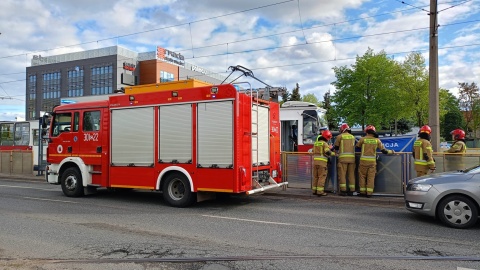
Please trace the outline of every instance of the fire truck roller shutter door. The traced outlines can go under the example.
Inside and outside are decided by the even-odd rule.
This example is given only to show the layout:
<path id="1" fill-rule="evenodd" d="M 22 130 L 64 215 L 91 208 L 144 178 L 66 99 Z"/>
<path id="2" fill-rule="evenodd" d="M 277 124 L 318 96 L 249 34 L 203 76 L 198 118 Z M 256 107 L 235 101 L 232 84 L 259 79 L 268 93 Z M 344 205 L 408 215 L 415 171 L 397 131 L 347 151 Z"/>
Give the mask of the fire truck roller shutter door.
<path id="1" fill-rule="evenodd" d="M 207 167 L 218 168 L 230 168 L 233 164 L 233 101 L 214 101 L 216 102 L 199 103 L 197 107 L 197 127 L 198 155 L 197 166 L 205 168 Z"/>

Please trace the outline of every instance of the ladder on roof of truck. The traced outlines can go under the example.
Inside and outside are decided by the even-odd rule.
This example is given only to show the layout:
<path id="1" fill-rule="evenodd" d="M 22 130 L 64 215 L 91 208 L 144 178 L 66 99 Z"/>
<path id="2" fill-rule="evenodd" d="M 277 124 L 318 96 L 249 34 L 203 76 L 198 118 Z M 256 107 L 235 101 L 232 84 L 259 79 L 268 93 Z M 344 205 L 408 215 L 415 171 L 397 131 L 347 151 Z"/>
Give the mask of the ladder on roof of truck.
<path id="1" fill-rule="evenodd" d="M 251 97 L 250 100 L 252 112 L 255 112 L 256 119 L 252 119 L 252 134 L 251 132 L 252 139 L 252 165 L 255 169 L 254 168 L 255 173 L 252 177 L 255 188 L 245 193 L 249 194 L 258 193 L 273 188 L 277 187 L 286 186 L 288 182 L 277 183 L 269 174 L 268 184 L 270 185 L 262 186 L 259 180 L 259 136 L 258 132 L 259 122 L 259 109 L 260 105 L 259 98 L 259 90 L 253 90 L 249 82 L 249 87 L 247 94 Z M 272 87 L 254 76 L 252 71 L 242 66 L 238 65 L 236 66 L 231 66 L 229 67 L 232 71 L 225 79 L 222 84 L 228 79 L 233 72 L 238 71 L 242 72 L 242 75 L 241 75 L 229 83 L 233 83 L 242 76 L 251 77 L 262 83 L 266 85 L 266 90 Z M 254 98 L 254 91 L 256 95 Z M 255 151 L 255 156 L 253 153 Z M 253 130 L 255 127 L 255 131 Z"/>

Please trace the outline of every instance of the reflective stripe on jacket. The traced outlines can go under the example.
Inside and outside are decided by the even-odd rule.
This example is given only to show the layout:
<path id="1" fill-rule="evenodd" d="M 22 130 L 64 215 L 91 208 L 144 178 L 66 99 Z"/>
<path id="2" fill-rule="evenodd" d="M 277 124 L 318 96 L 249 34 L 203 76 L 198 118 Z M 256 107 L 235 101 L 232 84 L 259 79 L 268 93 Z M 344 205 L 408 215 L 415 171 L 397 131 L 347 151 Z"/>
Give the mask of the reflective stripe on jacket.
<path id="1" fill-rule="evenodd" d="M 356 145 L 356 147 L 361 148 L 360 164 L 371 166 L 369 165 L 375 165 L 376 163 L 377 149 L 384 150 L 386 150 L 382 143 L 381 143 L 380 139 L 376 138 L 371 134 L 367 134 L 367 135 L 361 138 L 360 139 Z"/>
<path id="2" fill-rule="evenodd" d="M 342 133 L 337 136 L 337 137 L 335 141 L 335 146 L 339 147 L 338 148 L 338 154 L 339 162 L 346 163 L 354 163 L 355 161 L 355 137 L 352 135 L 348 133 Z"/>
<path id="3" fill-rule="evenodd" d="M 314 160 L 317 161 L 324 161 L 325 163 L 328 162 L 328 158 L 326 156 L 325 146 L 326 146 L 328 150 L 328 145 L 325 141 L 319 140 L 317 140 L 314 144 Z"/>
<path id="4" fill-rule="evenodd" d="M 433 149 L 431 143 L 427 140 L 421 138 L 414 142 L 413 150 L 414 160 L 414 164 L 417 165 L 425 166 L 429 166 L 429 168 L 434 169 L 435 167 L 435 162 L 432 155 Z"/>

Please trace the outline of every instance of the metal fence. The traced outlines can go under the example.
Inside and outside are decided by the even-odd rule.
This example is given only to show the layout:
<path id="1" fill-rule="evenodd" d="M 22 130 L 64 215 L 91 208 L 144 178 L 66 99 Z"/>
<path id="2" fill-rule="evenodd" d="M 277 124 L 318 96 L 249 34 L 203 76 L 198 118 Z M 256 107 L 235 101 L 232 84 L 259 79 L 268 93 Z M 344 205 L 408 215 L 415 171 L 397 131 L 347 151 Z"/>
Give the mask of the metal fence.
<path id="1" fill-rule="evenodd" d="M 416 177 L 413 160 L 411 152 L 402 152 L 391 155 L 378 154 L 374 193 L 375 195 L 394 196 L 403 196 L 404 188 L 409 180 Z M 313 157 L 311 153 L 304 152 L 300 153 L 296 152 L 282 152 L 283 176 L 283 181 L 288 181 L 288 187 L 310 189 L 313 177 L 312 171 Z M 438 152 L 433 154 L 436 164 L 436 172 L 440 172 L 460 170 L 480 164 L 480 149 L 471 149 L 465 154 L 455 154 Z M 339 192 L 337 177 L 337 157 L 331 157 L 328 167 L 328 171 L 327 182 L 325 188 L 328 191 L 335 193 Z M 358 172 L 356 168 L 355 174 L 357 190 L 358 190 Z M 356 164 L 358 168 L 359 157 L 359 153 L 356 153 Z"/>
<path id="2" fill-rule="evenodd" d="M 0 173 L 5 174 L 29 174 L 29 175 L 33 174 L 33 152 L 30 150 L 0 150 Z"/>

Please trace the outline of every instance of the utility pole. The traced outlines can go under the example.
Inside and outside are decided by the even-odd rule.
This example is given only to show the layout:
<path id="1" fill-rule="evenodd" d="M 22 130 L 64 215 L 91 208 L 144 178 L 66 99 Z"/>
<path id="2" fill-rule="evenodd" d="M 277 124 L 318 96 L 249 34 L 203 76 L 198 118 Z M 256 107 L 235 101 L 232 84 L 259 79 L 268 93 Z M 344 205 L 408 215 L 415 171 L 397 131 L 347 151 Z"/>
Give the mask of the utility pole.
<path id="1" fill-rule="evenodd" d="M 437 0 L 430 0 L 430 18 L 429 53 L 429 124 L 432 130 L 431 139 L 433 150 L 435 152 L 439 151 L 440 147 L 439 103 L 439 90 L 438 67 L 438 31 L 437 24 L 438 26 L 437 14 L 438 16 L 437 7 Z"/>

